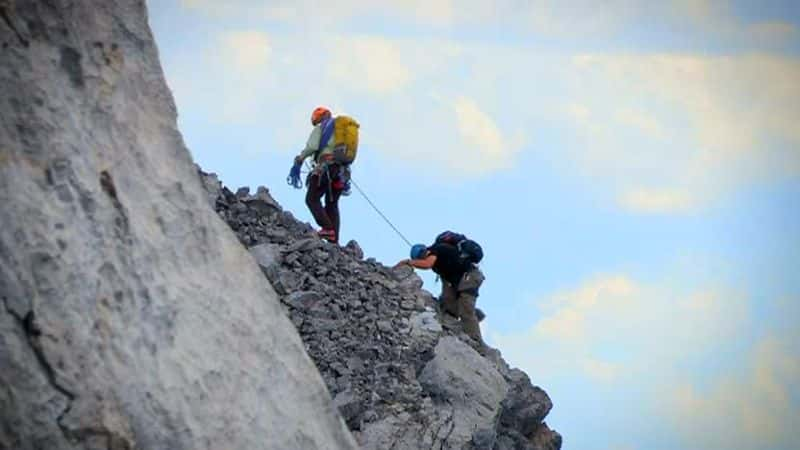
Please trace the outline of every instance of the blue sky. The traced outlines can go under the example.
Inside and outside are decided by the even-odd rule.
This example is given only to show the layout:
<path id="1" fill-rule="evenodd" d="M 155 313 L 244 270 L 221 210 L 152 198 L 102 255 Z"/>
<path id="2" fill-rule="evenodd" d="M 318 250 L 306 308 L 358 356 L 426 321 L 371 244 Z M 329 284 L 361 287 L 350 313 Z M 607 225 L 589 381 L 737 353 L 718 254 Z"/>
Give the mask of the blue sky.
<path id="1" fill-rule="evenodd" d="M 565 450 L 800 449 L 800 57 L 800 7 L 792 1 L 726 2 L 713 0 L 631 1 L 498 1 L 412 0 L 377 2 L 153 0 L 147 1 L 165 72 L 178 104 L 180 129 L 196 161 L 231 187 L 264 185 L 301 220 L 311 220 L 300 192 L 284 184 L 288 169 L 309 135 L 309 112 L 318 104 L 355 116 L 361 124 L 361 147 L 353 178 L 411 241 L 429 242 L 443 228 L 464 232 L 484 244 L 486 277 L 478 305 L 489 315 L 482 325 L 487 340 L 549 392 L 556 405 L 547 421 L 565 436 Z M 342 240 L 356 239 L 369 255 L 389 264 L 407 256 L 407 247 L 356 192 L 342 201 Z M 432 276 L 425 275 L 427 288 L 439 291 Z"/>

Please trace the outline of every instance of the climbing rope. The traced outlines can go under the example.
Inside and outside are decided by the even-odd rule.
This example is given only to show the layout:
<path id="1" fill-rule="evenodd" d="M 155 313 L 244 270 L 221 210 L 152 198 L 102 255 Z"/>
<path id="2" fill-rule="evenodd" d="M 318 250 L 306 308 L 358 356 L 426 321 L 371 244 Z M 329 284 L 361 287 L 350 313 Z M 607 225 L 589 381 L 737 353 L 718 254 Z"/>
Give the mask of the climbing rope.
<path id="1" fill-rule="evenodd" d="M 380 210 L 371 200 L 366 194 L 351 177 L 350 182 L 371 206 L 383 219 L 399 236 L 410 248 L 413 245 L 398 229 Z M 305 166 L 308 170 L 301 172 L 305 174 L 313 170 L 312 166 L 305 160 Z M 293 179 L 287 179 L 288 183 L 296 188 L 302 187 L 302 184 L 292 184 Z M 299 170 L 298 168 L 297 178 L 299 181 Z M 290 178 L 294 175 L 295 174 L 290 174 Z"/>
<path id="2" fill-rule="evenodd" d="M 352 178 L 350 178 L 350 181 L 357 190 L 372 207 L 401 238 L 410 248 L 412 245 L 411 243 L 397 228 L 377 207 L 369 198 L 364 192 Z"/>

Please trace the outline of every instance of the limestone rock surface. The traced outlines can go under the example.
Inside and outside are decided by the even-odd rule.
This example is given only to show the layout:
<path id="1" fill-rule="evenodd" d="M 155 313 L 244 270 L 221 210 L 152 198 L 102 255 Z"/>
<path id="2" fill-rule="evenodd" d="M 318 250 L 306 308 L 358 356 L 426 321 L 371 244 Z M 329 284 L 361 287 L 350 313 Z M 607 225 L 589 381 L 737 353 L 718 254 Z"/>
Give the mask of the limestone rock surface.
<path id="1" fill-rule="evenodd" d="M 160 67 L 143 0 L 0 0 L 0 311 L 0 450 L 59 449 L 352 449 L 356 447 L 304 345 L 279 304 L 277 295 L 252 258 L 209 205 L 209 199 L 176 126 L 176 110 Z M 266 215 L 276 208 L 259 196 L 248 205 Z"/>

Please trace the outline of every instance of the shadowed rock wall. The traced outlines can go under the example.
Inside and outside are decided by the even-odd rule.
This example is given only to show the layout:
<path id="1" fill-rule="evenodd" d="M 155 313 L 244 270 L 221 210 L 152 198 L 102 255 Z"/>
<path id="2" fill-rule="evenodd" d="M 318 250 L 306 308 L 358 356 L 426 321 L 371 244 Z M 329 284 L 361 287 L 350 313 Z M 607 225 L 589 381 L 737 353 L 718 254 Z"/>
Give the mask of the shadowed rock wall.
<path id="1" fill-rule="evenodd" d="M 356 447 L 293 326 L 280 309 L 275 292 L 227 226 L 212 211 L 176 125 L 176 108 L 163 76 L 142 0 L 0 0 L 0 247 L 0 449 L 350 449 Z"/>

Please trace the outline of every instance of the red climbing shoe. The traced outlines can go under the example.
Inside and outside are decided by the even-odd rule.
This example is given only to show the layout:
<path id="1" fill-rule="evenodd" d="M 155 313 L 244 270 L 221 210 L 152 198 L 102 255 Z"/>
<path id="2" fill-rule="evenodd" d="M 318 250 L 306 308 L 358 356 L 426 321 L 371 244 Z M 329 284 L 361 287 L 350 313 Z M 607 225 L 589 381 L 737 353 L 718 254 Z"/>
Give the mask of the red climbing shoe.
<path id="1" fill-rule="evenodd" d="M 328 242 L 335 243 L 337 242 L 337 238 L 336 235 L 335 230 L 327 229 L 322 229 L 318 231 L 318 233 L 319 237 L 328 241 Z"/>

